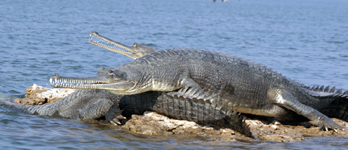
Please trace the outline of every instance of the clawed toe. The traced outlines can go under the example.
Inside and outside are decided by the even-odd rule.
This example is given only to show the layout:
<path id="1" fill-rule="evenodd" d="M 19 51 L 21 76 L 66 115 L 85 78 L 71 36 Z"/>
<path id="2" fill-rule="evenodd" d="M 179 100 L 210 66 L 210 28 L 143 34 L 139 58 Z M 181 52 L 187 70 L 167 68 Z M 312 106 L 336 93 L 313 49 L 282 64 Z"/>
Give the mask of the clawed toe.
<path id="1" fill-rule="evenodd" d="M 331 126 L 321 126 L 320 128 L 325 131 L 329 131 L 329 129 L 333 130 L 334 132 L 338 132 L 338 130 L 345 130 L 345 128 L 341 127 L 342 126 L 335 124 L 337 125 Z"/>
<path id="2" fill-rule="evenodd" d="M 121 124 L 118 120 L 114 120 L 109 122 L 114 125 L 118 125 Z"/>
<path id="3" fill-rule="evenodd" d="M 119 125 L 122 123 L 118 120 L 123 120 L 127 118 L 121 115 L 119 115 L 117 116 L 112 120 L 110 122 L 111 124 L 115 125 Z"/>
<path id="4" fill-rule="evenodd" d="M 321 129 L 325 131 L 329 131 L 329 129 L 334 130 L 332 131 L 337 132 L 339 130 L 344 130 L 344 127 L 343 127 L 339 125 L 329 118 L 327 117 L 319 117 L 317 122 L 316 123 L 317 126 Z"/>
<path id="5" fill-rule="evenodd" d="M 116 120 L 121 119 L 123 120 L 127 118 L 121 115 L 118 116 L 114 119 L 118 119 Z"/>

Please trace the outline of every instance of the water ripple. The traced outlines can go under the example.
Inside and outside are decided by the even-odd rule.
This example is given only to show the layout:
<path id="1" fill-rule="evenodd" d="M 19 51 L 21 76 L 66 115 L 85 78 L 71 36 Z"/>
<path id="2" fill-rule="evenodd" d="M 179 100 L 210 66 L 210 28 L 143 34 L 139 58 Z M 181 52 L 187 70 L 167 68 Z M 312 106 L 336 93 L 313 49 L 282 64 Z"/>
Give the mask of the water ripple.
<path id="1" fill-rule="evenodd" d="M 55 73 L 67 76 L 88 76 L 95 75 L 99 67 L 115 67 L 133 60 L 129 58 L 88 44 L 89 32 L 96 31 L 105 36 L 130 46 L 135 42 L 144 43 L 152 47 L 160 49 L 171 48 L 195 48 L 206 49 L 231 54 L 264 64 L 293 79 L 307 85 L 331 85 L 348 90 L 348 20 L 348 1 L 341 0 L 331 1 L 327 0 L 317 1 L 312 0 L 276 1 L 271 0 L 259 1 L 254 0 L 246 1 L 230 1 L 230 3 L 218 3 L 212 4 L 208 1 L 191 0 L 159 1 L 154 0 L 110 1 L 21 1 L 1 0 L 0 37 L 0 93 L 17 97 L 24 97 L 25 89 L 34 83 L 49 87 L 49 77 Z M 146 137 L 140 137 L 117 130 L 88 126 L 76 120 L 70 120 L 39 117 L 16 112 L 0 107 L 0 123 L 4 126 L 0 127 L 0 147 L 4 149 L 14 148 L 23 149 L 57 149 L 124 148 L 173 148 L 178 149 L 197 148 L 234 148 L 247 149 L 258 148 L 262 149 L 323 148 L 333 149 L 347 146 L 347 138 L 310 139 L 305 142 L 296 144 L 266 143 L 246 144 L 241 142 L 211 143 L 199 140 L 185 141 L 178 141 L 173 139 L 159 140 Z"/>

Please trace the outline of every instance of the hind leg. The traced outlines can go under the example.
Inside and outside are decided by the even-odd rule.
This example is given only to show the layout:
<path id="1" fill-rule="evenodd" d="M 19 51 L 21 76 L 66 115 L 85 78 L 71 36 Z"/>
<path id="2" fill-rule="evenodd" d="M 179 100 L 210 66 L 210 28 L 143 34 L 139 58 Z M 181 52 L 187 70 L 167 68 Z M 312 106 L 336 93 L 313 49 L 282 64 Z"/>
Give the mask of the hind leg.
<path id="1" fill-rule="evenodd" d="M 283 89 L 270 89 L 268 92 L 268 97 L 272 99 L 274 103 L 296 112 L 296 113 L 305 117 L 312 121 L 313 121 L 314 124 L 322 129 L 327 129 L 325 130 L 331 129 L 335 130 L 340 129 L 344 129 L 344 128 L 337 124 L 331 119 L 313 108 L 308 106 L 301 103 L 290 93 Z"/>

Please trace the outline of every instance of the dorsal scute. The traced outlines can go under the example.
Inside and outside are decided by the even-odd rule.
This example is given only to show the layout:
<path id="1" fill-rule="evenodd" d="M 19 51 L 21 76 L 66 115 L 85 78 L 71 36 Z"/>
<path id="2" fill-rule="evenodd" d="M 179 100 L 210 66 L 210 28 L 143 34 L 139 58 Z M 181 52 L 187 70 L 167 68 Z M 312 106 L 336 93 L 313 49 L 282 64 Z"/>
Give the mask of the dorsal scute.
<path id="1" fill-rule="evenodd" d="M 332 97 L 348 97 L 348 91 L 345 91 L 343 94 L 343 89 L 338 89 L 337 91 L 335 86 L 334 85 L 331 89 L 330 86 L 315 86 L 311 87 L 307 86 L 301 86 L 301 88 L 305 90 L 305 92 L 312 96 L 317 97 L 325 97 L 329 96 Z"/>
<path id="2" fill-rule="evenodd" d="M 331 88 L 329 92 L 330 93 L 334 93 L 335 91 L 336 86 L 335 88 L 335 86 Z"/>
<path id="3" fill-rule="evenodd" d="M 149 54 L 157 58 L 158 59 L 165 59 L 166 58 L 165 55 L 166 52 L 165 51 L 161 51 L 159 52 L 157 51 Z"/>
<path id="4" fill-rule="evenodd" d="M 139 57 L 141 58 L 134 59 L 136 60 L 130 63 L 140 64 L 147 65 L 149 64 L 149 61 L 148 60 L 143 58 L 144 57 Z"/>
<path id="5" fill-rule="evenodd" d="M 337 92 L 335 89 L 337 87 L 333 86 L 331 89 L 330 86 L 326 86 L 326 88 L 323 84 L 322 86 L 311 86 L 313 87 L 306 86 L 302 86 L 302 87 L 312 91 L 319 92 L 329 93 L 333 93 L 333 94 Z"/>
<path id="6" fill-rule="evenodd" d="M 307 89 L 314 91 L 315 87 L 315 86 L 311 87 L 307 87 Z"/>
<path id="7" fill-rule="evenodd" d="M 278 80 L 283 82 L 284 81 L 289 81 L 286 83 L 294 84 L 296 83 L 292 80 L 287 78 L 280 73 L 279 73 L 271 68 L 268 67 L 262 64 L 258 63 L 242 58 L 234 56 L 232 56 L 235 61 L 240 63 L 237 64 L 242 64 L 242 66 L 248 66 L 251 70 L 255 70 L 255 71 L 260 73 L 266 75 L 267 78 L 273 80 Z"/>
<path id="8" fill-rule="evenodd" d="M 338 95 L 342 94 L 343 90 L 344 89 L 340 89 L 336 91 L 335 94 L 339 94 Z"/>
<path id="9" fill-rule="evenodd" d="M 145 56 L 144 55 L 144 59 L 145 59 L 150 63 L 155 63 L 160 60 L 162 60 L 153 55 L 157 52 L 154 53 L 151 53 Z"/>
<path id="10" fill-rule="evenodd" d="M 317 86 L 313 89 L 315 91 L 319 91 L 319 88 L 321 87 Z"/>
<path id="11" fill-rule="evenodd" d="M 348 96 L 348 91 L 345 91 L 342 95 Z"/>
<path id="12" fill-rule="evenodd" d="M 161 56 L 162 54 L 164 58 L 169 58 L 173 56 L 167 51 L 169 50 L 164 50 L 162 51 L 161 52 Z"/>
<path id="13" fill-rule="evenodd" d="M 330 86 L 327 86 L 324 90 L 324 92 L 329 92 Z"/>

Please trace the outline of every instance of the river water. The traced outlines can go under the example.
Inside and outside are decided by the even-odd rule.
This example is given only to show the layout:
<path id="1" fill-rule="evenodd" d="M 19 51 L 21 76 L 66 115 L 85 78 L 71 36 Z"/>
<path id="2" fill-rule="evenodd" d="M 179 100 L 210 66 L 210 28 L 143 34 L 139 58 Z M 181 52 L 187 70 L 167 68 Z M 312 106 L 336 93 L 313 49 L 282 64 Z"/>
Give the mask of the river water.
<path id="1" fill-rule="evenodd" d="M 319 85 L 330 85 L 348 90 L 348 0 L 294 0 L 290 1 L 280 0 L 230 0 L 230 4 L 218 1 L 214 4 L 209 0 L 145 0 L 102 0 L 98 1 L 86 0 L 63 1 L 49 0 L 28 0 L 24 1 L 8 0 L 1 0 L 0 5 L 0 100 L 10 97 L 24 98 L 25 89 L 35 83 L 42 86 L 49 87 L 49 77 L 55 73 L 65 76 L 74 76 L 83 77 L 96 75 L 98 67 L 115 67 L 133 60 L 126 57 L 89 44 L 88 40 L 90 31 L 96 31 L 105 36 L 130 46 L 134 42 L 145 43 L 152 47 L 160 49 L 171 48 L 197 48 L 227 53 L 261 63 L 270 67 L 290 78 L 310 86 Z M 221 148 L 256 149 L 316 149 L 320 148 L 335 149 L 343 149 L 348 147 L 348 138 L 341 137 L 325 138 L 307 138 L 305 142 L 286 143 L 258 142 L 254 143 L 234 142 L 214 142 L 201 139 L 195 139 L 183 141 L 172 138 L 164 138 L 134 135 L 114 128 L 101 127 L 85 124 L 77 120 L 39 117 L 0 107 L 0 149 L 102 149 L 125 148 L 153 148 L 196 149 L 200 148 L 211 149 Z"/>

